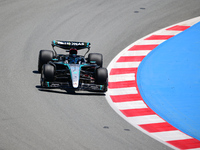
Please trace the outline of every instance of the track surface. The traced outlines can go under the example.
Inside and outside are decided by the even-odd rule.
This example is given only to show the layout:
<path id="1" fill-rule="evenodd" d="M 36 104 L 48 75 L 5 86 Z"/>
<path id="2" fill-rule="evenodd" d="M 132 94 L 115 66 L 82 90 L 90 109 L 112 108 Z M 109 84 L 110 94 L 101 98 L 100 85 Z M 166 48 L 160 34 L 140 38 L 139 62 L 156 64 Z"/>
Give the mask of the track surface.
<path id="1" fill-rule="evenodd" d="M 0 67 L 1 71 L 0 78 L 1 87 L 0 108 L 0 149 L 75 149 L 150 149 L 154 150 L 158 149 L 171 149 L 147 136 L 136 129 L 126 122 L 112 110 L 105 99 L 105 95 L 93 93 L 79 92 L 74 95 L 59 90 L 49 91 L 40 91 L 38 87 L 39 85 L 39 74 L 36 73 L 37 65 L 38 53 L 40 49 L 51 49 L 50 42 L 57 39 L 64 40 L 73 40 L 91 42 L 91 52 L 101 52 L 104 56 L 104 66 L 106 67 L 116 54 L 134 41 L 152 32 L 165 27 L 200 15 L 200 1 L 174 0 L 163 1 L 155 0 L 143 0 L 139 1 L 133 0 L 118 1 L 120 0 L 106 1 L 101 0 L 95 2 L 87 0 L 81 1 L 52 1 L 42 0 L 28 1 L 24 0 L 18 1 L 8 1 L 0 0 L 0 23 L 1 27 L 0 32 L 0 46 L 1 44 Z"/>

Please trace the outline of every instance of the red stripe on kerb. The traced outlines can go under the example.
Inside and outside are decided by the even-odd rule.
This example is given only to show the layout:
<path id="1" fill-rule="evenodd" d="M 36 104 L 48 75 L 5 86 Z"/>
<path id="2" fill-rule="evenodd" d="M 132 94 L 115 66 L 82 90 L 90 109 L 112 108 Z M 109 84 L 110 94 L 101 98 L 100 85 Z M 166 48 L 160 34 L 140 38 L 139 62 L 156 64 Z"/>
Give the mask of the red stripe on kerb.
<path id="1" fill-rule="evenodd" d="M 196 139 L 192 138 L 193 139 L 178 140 L 172 141 L 168 141 L 166 142 L 180 149 L 191 149 L 200 148 L 200 141 Z"/>
<path id="2" fill-rule="evenodd" d="M 175 35 L 153 35 L 149 37 L 144 40 L 166 40 L 174 36 Z"/>
<path id="3" fill-rule="evenodd" d="M 131 62 L 142 61 L 143 60 L 145 56 L 122 56 L 116 61 L 119 62 Z"/>
<path id="4" fill-rule="evenodd" d="M 137 72 L 137 68 L 112 68 L 110 72 L 110 75 L 125 74 L 132 73 L 136 73 Z"/>
<path id="5" fill-rule="evenodd" d="M 143 108 L 141 109 L 133 109 L 123 110 L 119 110 L 127 117 L 133 117 L 137 116 L 152 115 L 156 113 L 149 108 Z"/>
<path id="6" fill-rule="evenodd" d="M 171 27 L 165 30 L 168 30 L 179 31 L 183 31 L 189 28 L 191 26 L 183 26 L 177 25 L 172 27 Z"/>
<path id="7" fill-rule="evenodd" d="M 150 45 L 135 45 L 128 50 L 128 51 L 141 50 L 152 50 L 158 46 L 157 44 L 154 44 Z"/>
<path id="8" fill-rule="evenodd" d="M 123 88 L 132 87 L 136 87 L 137 85 L 136 86 L 136 81 L 134 80 L 132 81 L 127 81 L 113 82 L 109 82 L 108 84 L 108 88 L 112 89 L 117 88 Z"/>
<path id="9" fill-rule="evenodd" d="M 159 132 L 168 131 L 177 130 L 177 129 L 168 123 L 166 122 L 162 122 L 164 123 L 157 123 L 149 124 L 139 125 L 140 127 L 147 131 L 151 133 L 154 132 Z"/>
<path id="10" fill-rule="evenodd" d="M 110 96 L 112 100 L 112 101 L 117 103 L 118 102 L 122 102 L 135 101 L 142 100 L 142 98 L 140 94 L 128 94 L 124 95 L 110 95 Z"/>

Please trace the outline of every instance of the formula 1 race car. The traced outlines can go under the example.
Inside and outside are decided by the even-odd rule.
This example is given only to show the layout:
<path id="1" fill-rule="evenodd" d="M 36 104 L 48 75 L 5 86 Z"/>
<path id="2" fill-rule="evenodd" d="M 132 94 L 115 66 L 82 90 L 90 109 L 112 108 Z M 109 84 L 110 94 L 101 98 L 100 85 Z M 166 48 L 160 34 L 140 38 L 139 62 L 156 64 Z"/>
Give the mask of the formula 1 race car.
<path id="1" fill-rule="evenodd" d="M 42 88 L 58 88 L 68 90 L 66 89 L 78 90 L 82 90 L 98 92 L 106 92 L 108 84 L 108 74 L 107 69 L 102 67 L 103 63 L 103 58 L 102 54 L 98 53 L 89 53 L 87 58 L 85 58 L 86 54 L 90 51 L 90 43 L 86 42 L 63 41 L 57 40 L 52 41 L 52 46 L 53 50 L 40 50 L 39 54 L 38 65 L 38 70 L 41 74 L 40 84 Z M 54 47 L 58 47 L 64 49 L 69 54 L 59 54 L 55 51 Z M 77 55 L 78 51 L 82 50 L 87 49 L 85 55 Z"/>

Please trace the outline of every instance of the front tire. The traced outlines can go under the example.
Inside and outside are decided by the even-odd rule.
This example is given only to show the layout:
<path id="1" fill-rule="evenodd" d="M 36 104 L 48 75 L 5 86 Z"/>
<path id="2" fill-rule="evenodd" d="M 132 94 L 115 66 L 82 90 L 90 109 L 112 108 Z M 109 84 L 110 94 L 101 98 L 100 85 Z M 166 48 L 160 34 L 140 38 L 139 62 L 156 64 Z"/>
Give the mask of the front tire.
<path id="1" fill-rule="evenodd" d="M 95 79 L 96 83 L 102 85 L 107 84 L 108 74 L 107 69 L 105 68 L 99 68 L 96 70 L 96 74 L 95 77 L 96 75 Z"/>
<path id="2" fill-rule="evenodd" d="M 41 78 L 40 82 L 42 87 L 46 87 L 46 81 L 50 82 L 54 81 L 55 71 L 55 70 L 54 66 L 53 66 L 49 64 L 44 64 L 42 68 L 41 74 Z"/>

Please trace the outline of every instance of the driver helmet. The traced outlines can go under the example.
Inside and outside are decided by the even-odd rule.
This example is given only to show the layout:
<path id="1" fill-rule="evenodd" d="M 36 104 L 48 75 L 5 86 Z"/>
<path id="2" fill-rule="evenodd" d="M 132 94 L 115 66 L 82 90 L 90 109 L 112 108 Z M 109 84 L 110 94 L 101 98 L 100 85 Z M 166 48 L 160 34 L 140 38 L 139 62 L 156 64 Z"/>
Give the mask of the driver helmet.
<path id="1" fill-rule="evenodd" d="M 77 53 L 77 49 L 75 48 L 71 48 L 69 52 L 69 54 L 73 56 L 74 57 L 76 57 Z"/>

